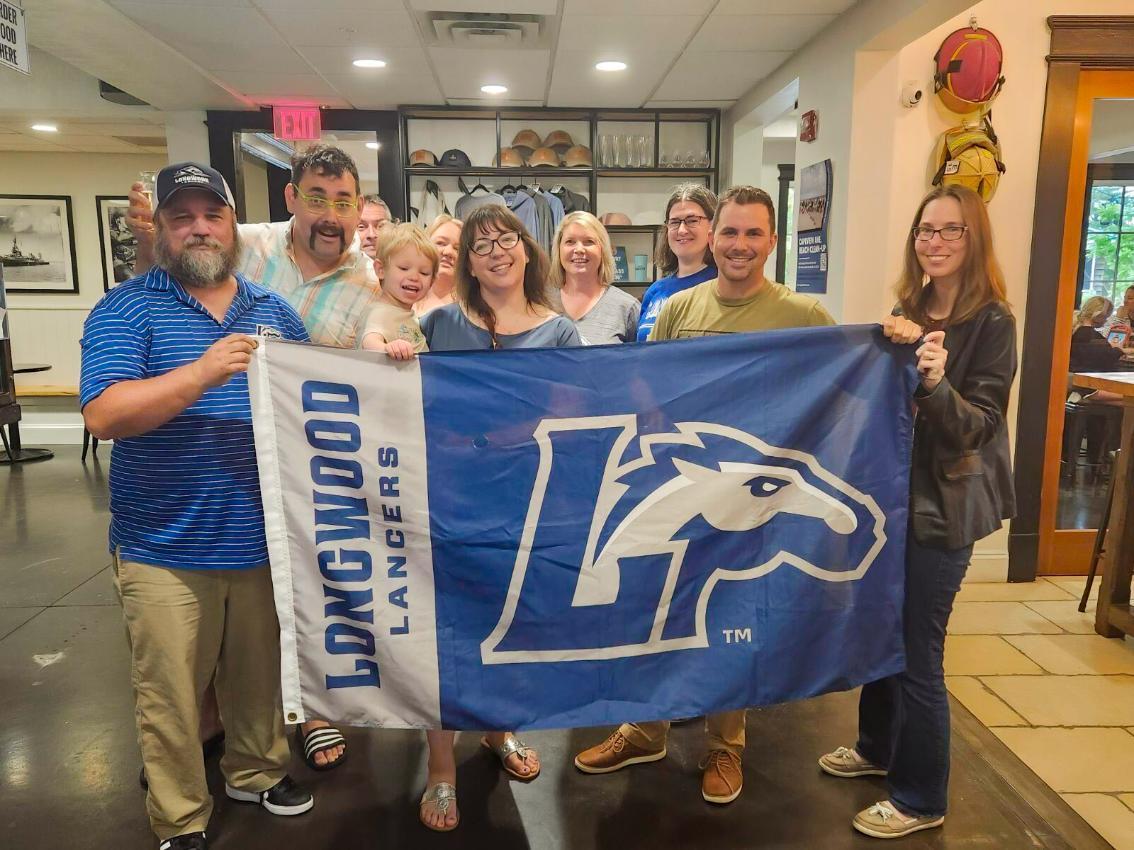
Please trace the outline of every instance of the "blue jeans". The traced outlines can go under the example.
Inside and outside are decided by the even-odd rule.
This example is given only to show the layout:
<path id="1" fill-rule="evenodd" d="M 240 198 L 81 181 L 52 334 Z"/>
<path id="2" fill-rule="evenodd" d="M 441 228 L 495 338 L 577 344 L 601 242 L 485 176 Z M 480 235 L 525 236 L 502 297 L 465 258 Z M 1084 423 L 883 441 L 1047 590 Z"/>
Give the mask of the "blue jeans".
<path id="1" fill-rule="evenodd" d="M 950 742 L 950 713 L 943 668 L 944 642 L 949 615 L 972 555 L 972 545 L 954 551 L 922 547 L 911 537 L 907 540 L 905 601 L 903 610 L 906 672 L 863 686 L 860 698 L 859 739 L 856 748 L 861 756 L 887 769 L 891 801 L 906 815 L 938 817 L 946 813 Z"/>

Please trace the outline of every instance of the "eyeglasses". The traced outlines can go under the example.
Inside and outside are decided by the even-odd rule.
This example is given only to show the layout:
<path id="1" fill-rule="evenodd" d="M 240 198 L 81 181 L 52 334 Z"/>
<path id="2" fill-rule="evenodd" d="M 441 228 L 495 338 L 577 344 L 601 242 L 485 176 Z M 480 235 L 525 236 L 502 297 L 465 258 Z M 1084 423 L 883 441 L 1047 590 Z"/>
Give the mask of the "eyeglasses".
<path id="1" fill-rule="evenodd" d="M 916 226 L 911 229 L 913 237 L 918 241 L 926 242 L 931 240 L 935 234 L 939 234 L 944 241 L 955 241 L 961 238 L 963 234 L 967 231 L 967 226 L 950 225 L 940 228 L 934 228 L 927 226 Z"/>
<path id="2" fill-rule="evenodd" d="M 500 234 L 496 239 L 481 238 L 473 242 L 470 248 L 473 253 L 479 256 L 484 256 L 489 255 L 492 251 L 494 246 L 498 245 L 502 250 L 508 250 L 515 247 L 520 241 L 520 237 L 518 233 L 512 231 L 508 231 Z"/>
<path id="3" fill-rule="evenodd" d="M 358 200 L 344 200 L 332 201 L 324 196 L 304 194 L 296 184 L 292 183 L 295 192 L 309 211 L 315 213 L 323 213 L 329 208 L 333 208 L 336 215 L 341 218 L 349 217 L 358 211 Z"/>
<path id="4" fill-rule="evenodd" d="M 694 229 L 701 221 L 707 221 L 708 217 L 701 215 L 691 215 L 681 218 L 673 218 L 666 220 L 667 230 L 676 231 L 684 224 L 687 229 Z"/>

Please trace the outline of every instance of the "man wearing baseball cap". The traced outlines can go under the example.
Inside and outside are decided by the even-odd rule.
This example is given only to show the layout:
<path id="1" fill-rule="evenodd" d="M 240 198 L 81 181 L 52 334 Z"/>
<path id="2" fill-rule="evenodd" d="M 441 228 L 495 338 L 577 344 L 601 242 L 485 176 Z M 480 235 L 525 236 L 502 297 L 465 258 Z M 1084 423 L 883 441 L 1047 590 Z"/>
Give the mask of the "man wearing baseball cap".
<path id="1" fill-rule="evenodd" d="M 156 266 L 112 290 L 93 308 L 83 327 L 80 399 L 86 428 L 96 437 L 116 440 L 110 473 L 111 518 L 110 539 L 115 584 L 127 625 L 139 742 L 148 783 L 147 810 L 161 850 L 202 850 L 212 808 L 198 732 L 201 698 L 213 675 L 227 734 L 221 767 L 230 799 L 255 803 L 276 815 L 298 815 L 312 808 L 313 798 L 286 774 L 290 754 L 280 709 L 279 642 L 257 473 L 246 371 L 260 335 L 307 341 L 302 320 L 282 297 L 259 286 L 235 270 L 241 248 L 230 189 L 217 171 L 198 163 L 180 163 L 161 170 L 156 181 L 152 239 Z"/>

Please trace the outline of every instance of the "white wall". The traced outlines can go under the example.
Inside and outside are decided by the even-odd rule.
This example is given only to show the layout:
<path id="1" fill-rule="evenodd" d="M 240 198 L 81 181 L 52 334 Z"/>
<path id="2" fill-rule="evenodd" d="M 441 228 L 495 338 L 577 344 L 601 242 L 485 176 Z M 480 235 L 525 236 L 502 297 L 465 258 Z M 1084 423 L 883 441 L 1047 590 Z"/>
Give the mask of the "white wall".
<path id="1" fill-rule="evenodd" d="M 165 157 L 155 155 L 81 154 L 5 152 L 0 158 L 0 194 L 67 195 L 71 197 L 79 288 L 79 294 L 51 295 L 9 293 L 8 300 L 11 339 L 14 361 L 51 363 L 52 371 L 26 376 L 24 383 L 39 385 L 77 386 L 79 374 L 79 342 L 83 321 L 90 309 L 104 293 L 102 264 L 95 195 L 125 195 L 140 170 L 158 170 L 166 164 Z"/>

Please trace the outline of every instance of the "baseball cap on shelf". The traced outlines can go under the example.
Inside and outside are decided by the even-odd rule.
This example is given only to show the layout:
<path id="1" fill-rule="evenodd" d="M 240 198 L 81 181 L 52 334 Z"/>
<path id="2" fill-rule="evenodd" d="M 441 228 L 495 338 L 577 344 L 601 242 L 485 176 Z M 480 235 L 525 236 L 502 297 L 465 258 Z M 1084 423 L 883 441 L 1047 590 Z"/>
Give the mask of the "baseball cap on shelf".
<path id="1" fill-rule="evenodd" d="M 471 161 L 466 153 L 458 149 L 448 149 L 441 156 L 438 164 L 442 167 L 455 168 L 471 168 Z"/>
<path id="2" fill-rule="evenodd" d="M 605 225 L 632 225 L 630 217 L 623 213 L 619 212 L 608 212 L 601 216 L 600 221 Z"/>
<path id="3" fill-rule="evenodd" d="M 540 147 L 533 151 L 529 158 L 529 166 L 543 166 L 558 167 L 560 164 L 559 156 L 554 150 L 548 147 Z"/>
<path id="4" fill-rule="evenodd" d="M 417 149 L 412 152 L 409 157 L 409 162 L 410 166 L 437 166 L 437 159 L 432 151 L 425 149 Z"/>
<path id="5" fill-rule="evenodd" d="M 559 155 L 563 155 L 566 150 L 574 145 L 573 139 L 566 131 L 560 130 L 550 132 L 543 141 L 543 146 L 554 149 Z"/>
<path id="6" fill-rule="evenodd" d="M 191 162 L 182 162 L 165 167 L 157 175 L 155 183 L 155 211 L 179 190 L 188 188 L 199 189 L 213 193 L 231 208 L 235 210 L 235 203 L 231 190 L 221 174 L 209 166 Z"/>
<path id="7" fill-rule="evenodd" d="M 575 145 L 566 150 L 564 157 L 564 164 L 569 167 L 591 167 L 593 163 L 591 151 L 588 147 L 581 145 Z"/>
<path id="8" fill-rule="evenodd" d="M 511 147 L 500 148 L 497 158 L 497 163 L 498 167 L 524 167 L 524 159 L 520 152 Z"/>
<path id="9" fill-rule="evenodd" d="M 541 141 L 540 136 L 530 129 L 526 129 L 518 132 L 512 141 L 512 146 L 519 149 L 522 154 L 529 155 L 536 149 L 541 147 Z"/>

